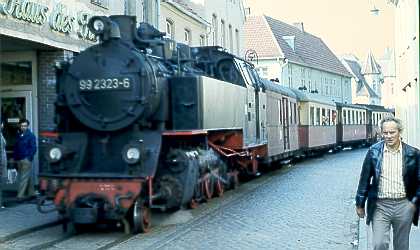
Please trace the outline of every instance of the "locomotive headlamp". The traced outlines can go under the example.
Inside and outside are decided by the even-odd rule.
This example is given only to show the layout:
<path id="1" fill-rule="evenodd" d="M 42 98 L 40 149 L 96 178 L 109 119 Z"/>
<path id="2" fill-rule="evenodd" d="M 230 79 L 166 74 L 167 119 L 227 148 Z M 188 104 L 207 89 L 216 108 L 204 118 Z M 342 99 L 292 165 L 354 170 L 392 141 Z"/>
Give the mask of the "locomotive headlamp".
<path id="1" fill-rule="evenodd" d="M 140 148 L 135 145 L 130 145 L 130 144 L 125 146 L 122 152 L 122 155 L 125 162 L 129 164 L 135 164 L 139 162 L 141 157 L 141 153 Z"/>
<path id="2" fill-rule="evenodd" d="M 97 19 L 93 21 L 93 23 L 92 27 L 95 31 L 95 32 L 99 33 L 103 32 L 104 28 L 105 30 L 105 25 L 103 21 L 104 20 Z"/>
<path id="3" fill-rule="evenodd" d="M 62 150 L 58 147 L 52 147 L 49 151 L 48 155 L 49 157 L 50 162 L 57 162 L 62 159 L 63 154 Z"/>
<path id="4" fill-rule="evenodd" d="M 108 31 L 109 31 L 111 24 L 111 20 L 108 18 L 110 17 L 102 16 L 93 16 L 89 21 L 88 26 L 91 32 L 96 35 L 102 35 Z"/>

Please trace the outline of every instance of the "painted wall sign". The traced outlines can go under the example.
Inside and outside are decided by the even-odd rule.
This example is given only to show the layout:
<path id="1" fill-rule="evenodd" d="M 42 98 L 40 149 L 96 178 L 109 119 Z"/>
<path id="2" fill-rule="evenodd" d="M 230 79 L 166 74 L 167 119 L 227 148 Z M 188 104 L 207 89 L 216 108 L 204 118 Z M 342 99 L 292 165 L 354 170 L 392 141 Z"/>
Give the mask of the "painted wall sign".
<path id="1" fill-rule="evenodd" d="M 75 33 L 81 39 L 92 41 L 96 41 L 95 37 L 89 30 L 87 26 L 89 20 L 92 14 L 83 10 L 79 10 L 75 11 L 67 7 L 66 5 L 59 3 L 53 6 L 49 6 L 38 3 L 34 1 L 24 0 L 5 0 L 0 3 L 0 14 L 1 14 L 10 18 L 15 19 L 42 26 L 48 24 L 50 29 L 63 34 L 68 35 Z"/>

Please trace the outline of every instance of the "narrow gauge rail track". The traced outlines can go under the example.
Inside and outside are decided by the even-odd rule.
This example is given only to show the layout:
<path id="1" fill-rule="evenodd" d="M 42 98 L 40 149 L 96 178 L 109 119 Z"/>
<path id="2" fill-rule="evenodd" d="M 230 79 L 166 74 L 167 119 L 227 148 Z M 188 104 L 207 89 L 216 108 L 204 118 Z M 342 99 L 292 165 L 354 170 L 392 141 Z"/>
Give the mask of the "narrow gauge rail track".
<path id="1" fill-rule="evenodd" d="M 0 240 L 0 246 L 4 245 L 3 244 L 17 239 L 33 233 L 39 231 L 56 226 L 62 224 L 62 222 L 61 220 L 57 220 L 57 221 L 52 222 L 27 228 L 12 234 L 8 235 L 1 239 Z"/>
<path id="2" fill-rule="evenodd" d="M 100 249 L 103 247 L 110 245 L 114 246 L 134 236 L 132 235 L 128 235 L 121 232 L 114 233 L 96 232 L 90 232 L 88 231 L 80 233 L 74 233 L 74 231 L 70 231 L 65 233 L 63 232 L 61 223 L 55 223 L 41 227 L 33 228 L 32 229 L 9 238 L 0 243 L 0 249 L 8 249 L 12 250 L 16 249 L 22 250 L 26 249 L 31 250 L 42 250 L 52 248 L 63 245 L 65 249 L 73 249 L 78 248 L 77 244 L 83 243 L 88 245 L 92 244 L 92 249 Z"/>

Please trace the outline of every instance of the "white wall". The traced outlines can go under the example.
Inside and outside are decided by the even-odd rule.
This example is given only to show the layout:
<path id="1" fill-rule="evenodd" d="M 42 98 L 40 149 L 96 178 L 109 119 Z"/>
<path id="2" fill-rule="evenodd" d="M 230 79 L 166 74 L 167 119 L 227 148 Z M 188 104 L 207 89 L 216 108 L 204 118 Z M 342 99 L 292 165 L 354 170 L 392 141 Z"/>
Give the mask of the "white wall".
<path id="1" fill-rule="evenodd" d="M 400 0 L 396 6 L 395 19 L 395 43 L 396 73 L 396 86 L 397 100 L 399 100 L 396 104 L 396 116 L 402 120 L 405 127 L 403 134 L 403 140 L 408 143 L 420 148 L 420 138 L 419 133 L 420 129 L 419 100 L 420 96 L 419 79 L 419 3 L 418 0 Z M 405 88 L 406 91 L 401 90 Z"/>
<path id="2" fill-rule="evenodd" d="M 221 25 L 221 21 L 224 20 L 225 24 L 225 33 L 226 31 L 225 40 L 225 48 L 232 53 L 242 57 L 244 56 L 243 41 L 244 40 L 243 33 L 243 27 L 245 20 L 244 9 L 242 0 L 204 0 L 205 19 L 210 23 L 212 23 L 212 19 L 215 14 L 217 22 L 217 32 L 216 41 L 214 41 L 212 33 L 215 30 L 213 26 L 209 35 L 208 45 L 218 45 L 222 46 Z M 232 39 L 229 39 L 229 24 L 232 28 Z M 232 51 L 230 44 L 232 43 L 233 46 Z"/>
<path id="3" fill-rule="evenodd" d="M 296 64 L 284 62 L 282 59 L 272 58 L 274 59 L 259 59 L 258 64 L 255 65 L 262 77 L 270 79 L 278 78 L 281 84 L 288 87 L 297 89 L 300 87 L 304 86 L 308 89 L 305 91 L 312 91 L 317 90 L 319 94 L 328 97 L 332 100 L 344 103 L 352 103 L 351 77 L 345 77 L 332 73 Z"/>
<path id="4" fill-rule="evenodd" d="M 161 2 L 160 23 L 160 30 L 166 33 L 166 21 L 168 20 L 172 23 L 173 31 L 173 35 L 171 38 L 177 41 L 194 46 L 200 46 L 200 36 L 206 37 L 207 33 L 207 29 L 206 25 L 199 22 L 195 20 L 170 4 L 169 3 Z M 190 35 L 190 43 L 187 42 L 184 37 L 185 35 L 185 30 L 188 30 Z"/>

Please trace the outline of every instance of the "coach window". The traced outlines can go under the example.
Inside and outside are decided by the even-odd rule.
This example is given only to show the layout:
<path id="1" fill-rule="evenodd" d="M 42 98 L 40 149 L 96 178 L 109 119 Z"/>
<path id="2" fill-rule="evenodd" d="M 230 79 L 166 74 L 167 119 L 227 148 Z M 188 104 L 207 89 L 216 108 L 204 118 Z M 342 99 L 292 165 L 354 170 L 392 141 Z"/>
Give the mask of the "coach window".
<path id="1" fill-rule="evenodd" d="M 321 111 L 322 119 L 321 118 L 322 126 L 323 126 L 327 125 L 327 114 L 326 116 L 325 111 L 324 107 Z"/>
<path id="2" fill-rule="evenodd" d="M 316 124 L 314 125 L 320 125 L 321 123 L 320 124 L 321 116 L 321 110 L 322 109 L 318 108 L 316 110 Z"/>
<path id="3" fill-rule="evenodd" d="M 330 110 L 329 108 L 327 113 L 328 119 L 327 124 L 330 125 L 331 125 L 331 108 Z"/>
<path id="4" fill-rule="evenodd" d="M 281 101 L 279 100 L 277 100 L 278 114 L 278 124 L 282 124 L 281 119 Z"/>
<path id="5" fill-rule="evenodd" d="M 356 124 L 359 124 L 357 125 L 361 124 L 361 122 L 359 118 L 360 118 L 360 111 L 357 111 L 356 109 Z"/>
<path id="6" fill-rule="evenodd" d="M 336 125 L 337 114 L 336 110 L 332 110 L 332 125 Z"/>
<path id="7" fill-rule="evenodd" d="M 345 124 L 347 124 L 346 118 L 347 120 L 346 110 L 344 109 L 342 109 L 342 122 L 343 126 Z"/>
<path id="8" fill-rule="evenodd" d="M 296 103 L 293 103 L 294 109 L 294 116 L 295 114 L 294 119 L 294 123 L 297 124 L 297 113 L 298 115 L 297 111 L 297 107 Z"/>
<path id="9" fill-rule="evenodd" d="M 282 124 L 282 118 L 281 120 L 282 116 L 282 109 L 281 102 L 282 101 L 278 100 L 279 115 L 279 124 Z"/>
<path id="10" fill-rule="evenodd" d="M 347 110 L 347 124 L 351 124 L 351 121 L 350 110 Z"/>
<path id="11" fill-rule="evenodd" d="M 312 105 L 310 108 L 310 121 L 309 125 L 313 125 L 311 126 L 315 125 L 315 119 L 314 115 L 315 116 L 314 108 Z"/>
<path id="12" fill-rule="evenodd" d="M 289 102 L 289 107 L 290 113 L 289 118 L 290 116 L 290 124 L 293 124 L 293 118 L 295 114 L 294 113 L 294 109 L 291 107 L 293 107 L 292 102 Z"/>

